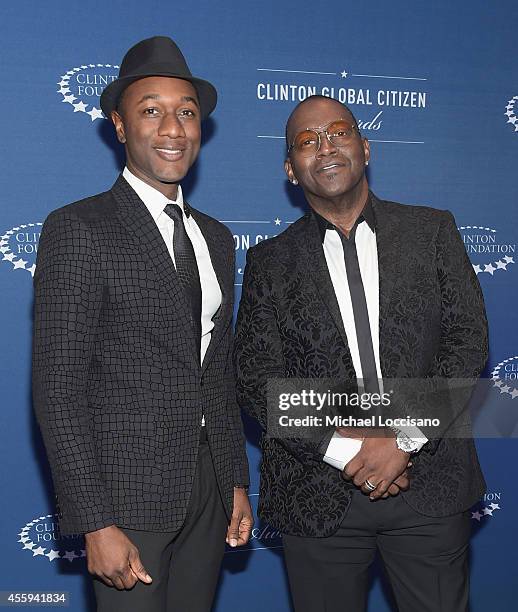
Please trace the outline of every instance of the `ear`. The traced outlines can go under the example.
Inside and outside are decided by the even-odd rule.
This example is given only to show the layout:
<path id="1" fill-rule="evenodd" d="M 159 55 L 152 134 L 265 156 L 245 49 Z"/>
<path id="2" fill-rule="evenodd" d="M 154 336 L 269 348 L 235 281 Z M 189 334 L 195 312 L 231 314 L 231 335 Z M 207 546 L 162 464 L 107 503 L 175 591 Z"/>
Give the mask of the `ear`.
<path id="1" fill-rule="evenodd" d="M 123 120 L 120 114 L 116 111 L 112 111 L 111 116 L 112 121 L 115 127 L 116 134 L 119 142 L 124 143 L 126 142 L 126 138 L 125 133 Z"/>
<path id="2" fill-rule="evenodd" d="M 298 182 L 294 174 L 290 159 L 288 158 L 287 158 L 284 163 L 284 168 L 289 181 L 293 184 L 297 186 Z"/>
<path id="3" fill-rule="evenodd" d="M 367 139 L 368 138 L 363 138 L 364 155 L 366 164 L 368 164 L 368 163 L 370 159 L 370 144 Z"/>

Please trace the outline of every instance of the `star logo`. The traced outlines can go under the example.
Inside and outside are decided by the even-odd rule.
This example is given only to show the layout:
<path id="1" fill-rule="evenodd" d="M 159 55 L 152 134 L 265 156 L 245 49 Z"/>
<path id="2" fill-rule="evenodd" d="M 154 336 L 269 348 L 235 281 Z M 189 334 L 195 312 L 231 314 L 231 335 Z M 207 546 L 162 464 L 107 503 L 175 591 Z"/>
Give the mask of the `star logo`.
<path id="1" fill-rule="evenodd" d="M 66 559 L 70 564 L 77 559 L 84 559 L 86 554 L 83 537 L 77 536 L 77 549 L 70 549 L 74 542 L 69 536 L 66 540 L 62 540 L 56 527 L 57 523 L 57 514 L 49 514 L 40 516 L 27 523 L 18 534 L 20 543 L 22 550 L 28 550 L 32 553 L 32 557 L 45 557 L 50 563 L 57 559 Z M 52 534 L 52 546 L 45 548 L 42 544 L 46 542 Z M 45 541 L 40 544 L 41 539 Z"/>
<path id="2" fill-rule="evenodd" d="M 348 74 L 346 70 L 344 69 L 345 70 L 341 71 L 341 78 L 347 78 Z"/>
<path id="3" fill-rule="evenodd" d="M 73 104 L 74 110 L 74 112 L 86 112 L 87 105 L 81 101 L 76 104 Z"/>
<path id="4" fill-rule="evenodd" d="M 54 550 L 50 550 L 49 553 L 46 553 L 45 556 L 49 558 L 49 561 L 52 561 L 57 558 L 60 558 L 61 555 L 60 555 L 59 551 Z"/>
<path id="5" fill-rule="evenodd" d="M 34 276 L 37 247 L 39 239 L 39 233 L 42 225 L 41 221 L 36 223 L 27 223 L 21 224 L 5 232 L 0 238 L 0 261 L 4 261 L 10 263 L 13 271 L 19 270 L 23 270 Z"/>
<path id="6" fill-rule="evenodd" d="M 473 519 L 480 523 L 484 519 L 490 518 L 494 518 L 494 512 L 501 510 L 500 505 L 497 503 L 492 502 L 488 504 L 483 502 L 476 509 L 472 509 L 471 514 L 472 521 Z M 499 492 L 498 494 L 486 494 L 486 500 L 488 496 L 491 497 L 500 496 Z"/>
<path id="7" fill-rule="evenodd" d="M 64 95 L 63 98 L 62 102 L 73 104 L 72 103 L 75 99 L 76 101 L 76 97 L 71 94 L 66 94 L 68 95 Z"/>
<path id="8" fill-rule="evenodd" d="M 503 360 L 496 365 L 491 374 L 491 378 L 493 382 L 493 387 L 497 389 L 501 395 L 509 395 L 513 401 L 518 396 L 518 389 L 513 387 L 512 385 L 516 380 L 507 378 L 518 372 L 518 355 Z"/>
<path id="9" fill-rule="evenodd" d="M 103 118 L 104 116 L 101 110 L 93 106 L 92 110 L 87 112 L 88 115 L 90 115 L 92 122 L 96 120 L 97 119 Z"/>
<path id="10" fill-rule="evenodd" d="M 92 123 L 99 119 L 103 119 L 104 115 L 99 107 L 99 98 L 104 88 L 118 76 L 118 72 L 119 66 L 111 63 L 86 63 L 75 67 L 65 72 L 57 83 L 58 87 L 57 93 L 60 94 L 62 102 L 70 104 L 74 113 L 83 113 L 89 116 Z"/>
<path id="11" fill-rule="evenodd" d="M 516 244 L 499 243 L 497 230 L 493 228 L 481 226 L 471 226 L 461 226 L 458 228 L 463 236 L 463 240 L 468 254 L 473 258 L 485 258 L 485 254 L 490 253 L 515 252 Z M 476 275 L 483 274 L 488 274 L 492 277 L 501 271 L 508 272 L 508 266 L 515 263 L 513 257 L 506 255 L 495 261 L 485 262 L 472 262 L 473 269 Z"/>
<path id="12" fill-rule="evenodd" d="M 518 100 L 518 96 L 513 96 L 508 102 L 506 106 L 506 111 L 503 115 L 507 117 L 506 123 L 512 125 L 514 132 L 518 132 L 518 118 L 515 113 L 515 105 Z"/>

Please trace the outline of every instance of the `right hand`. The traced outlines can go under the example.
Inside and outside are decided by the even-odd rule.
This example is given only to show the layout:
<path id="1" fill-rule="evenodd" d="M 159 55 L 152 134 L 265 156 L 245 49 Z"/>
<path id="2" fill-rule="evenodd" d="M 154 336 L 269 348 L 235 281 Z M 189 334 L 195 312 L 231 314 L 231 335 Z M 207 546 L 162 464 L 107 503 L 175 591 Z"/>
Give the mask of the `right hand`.
<path id="1" fill-rule="evenodd" d="M 398 495 L 401 491 L 405 491 L 409 489 L 410 483 L 408 469 L 412 466 L 412 462 L 409 462 L 406 470 L 397 478 L 393 482 L 389 487 L 386 493 L 381 496 L 381 499 L 385 499 L 390 496 L 394 496 Z M 351 480 L 343 470 L 342 473 L 342 477 L 346 480 Z M 369 494 L 371 492 L 362 488 L 361 489 L 365 494 Z"/>
<path id="2" fill-rule="evenodd" d="M 88 571 L 99 578 L 106 584 L 120 590 L 132 588 L 139 580 L 146 584 L 150 584 L 152 580 L 141 562 L 138 549 L 124 533 L 117 526 L 113 525 L 85 534 L 87 563 Z"/>
<path id="3" fill-rule="evenodd" d="M 413 464 L 411 460 L 409 460 L 407 465 L 403 472 L 391 483 L 385 493 L 379 497 L 384 500 L 390 496 L 396 496 L 402 491 L 408 490 L 410 486 L 409 471 Z M 372 435 L 372 431 L 367 428 L 360 428 L 342 427 L 335 430 L 343 437 L 364 440 Z M 347 473 L 347 467 L 346 465 L 341 475 L 344 479 L 348 481 L 352 479 Z M 359 485 L 363 493 L 369 495 L 371 492 L 362 485 Z"/>

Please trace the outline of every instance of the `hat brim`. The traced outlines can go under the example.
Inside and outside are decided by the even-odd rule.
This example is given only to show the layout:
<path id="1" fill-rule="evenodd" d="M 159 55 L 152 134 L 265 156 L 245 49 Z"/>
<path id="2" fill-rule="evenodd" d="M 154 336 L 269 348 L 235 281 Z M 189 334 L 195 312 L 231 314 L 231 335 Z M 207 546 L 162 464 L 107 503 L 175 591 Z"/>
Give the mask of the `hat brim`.
<path id="1" fill-rule="evenodd" d="M 100 101 L 101 109 L 107 118 L 111 120 L 111 112 L 117 109 L 118 102 L 123 91 L 132 83 L 138 80 L 152 76 L 161 76 L 181 79 L 192 83 L 196 90 L 200 105 L 200 112 L 202 120 L 208 117 L 213 111 L 217 103 L 217 92 L 214 86 L 208 81 L 194 77 L 188 77 L 168 72 L 154 72 L 150 74 L 130 75 L 117 79 L 108 85 L 101 94 Z"/>

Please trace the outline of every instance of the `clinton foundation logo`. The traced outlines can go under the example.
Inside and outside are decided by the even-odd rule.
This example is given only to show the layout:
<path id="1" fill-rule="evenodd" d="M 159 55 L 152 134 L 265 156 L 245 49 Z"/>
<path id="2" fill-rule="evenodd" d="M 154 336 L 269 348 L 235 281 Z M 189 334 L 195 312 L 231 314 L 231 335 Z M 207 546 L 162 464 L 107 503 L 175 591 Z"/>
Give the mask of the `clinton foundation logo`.
<path id="1" fill-rule="evenodd" d="M 22 224 L 7 231 L 0 237 L 0 249 L 1 261 L 11 264 L 11 270 L 24 270 L 34 276 L 36 264 L 36 256 L 41 230 L 42 222 L 32 223 Z"/>
<path id="2" fill-rule="evenodd" d="M 101 94 L 105 87 L 117 78 L 119 66 L 110 64 L 93 64 L 83 65 L 71 69 L 64 73 L 58 83 L 59 88 L 57 91 L 61 96 L 61 102 L 70 105 L 74 113 L 83 113 L 89 116 L 92 122 L 105 117 L 100 108 L 99 99 Z"/>
<path id="3" fill-rule="evenodd" d="M 518 132 L 518 118 L 516 115 L 515 105 L 518 100 L 518 96 L 513 96 L 508 102 L 506 109 L 505 115 L 507 118 L 507 122 L 514 130 L 514 132 Z"/>
<path id="4" fill-rule="evenodd" d="M 493 228 L 478 226 L 461 226 L 459 229 L 467 252 L 471 260 L 474 269 L 477 275 L 482 274 L 488 274 L 492 276 L 508 271 L 511 266 L 515 263 L 516 244 L 503 233 Z"/>
<path id="5" fill-rule="evenodd" d="M 471 509 L 471 519 L 480 523 L 488 519 L 494 518 L 497 513 L 502 510 L 501 503 L 502 494 L 499 492 L 489 492 L 483 495 L 482 500 Z"/>
<path id="6" fill-rule="evenodd" d="M 493 387 L 499 390 L 500 394 L 505 395 L 509 395 L 513 400 L 518 397 L 518 356 L 512 356 L 498 363 L 491 373 L 491 377 L 493 382 Z"/>
<path id="7" fill-rule="evenodd" d="M 32 557 L 40 557 L 46 559 L 51 562 L 57 559 L 63 559 L 70 563 L 86 556 L 84 545 L 84 541 L 82 536 L 64 536 L 60 534 L 56 515 L 50 514 L 45 516 L 41 516 L 33 519 L 24 526 L 18 534 L 21 549 L 32 553 Z"/>

